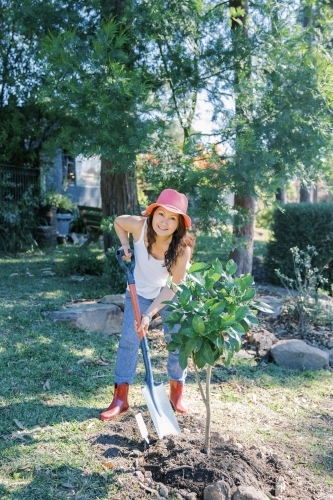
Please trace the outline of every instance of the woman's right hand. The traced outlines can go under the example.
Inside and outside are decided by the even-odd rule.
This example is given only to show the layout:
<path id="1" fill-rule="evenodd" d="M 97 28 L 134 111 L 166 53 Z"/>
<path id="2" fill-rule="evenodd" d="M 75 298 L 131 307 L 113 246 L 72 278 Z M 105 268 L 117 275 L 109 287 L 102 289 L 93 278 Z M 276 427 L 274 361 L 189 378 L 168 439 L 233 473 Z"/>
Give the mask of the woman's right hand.
<path id="1" fill-rule="evenodd" d="M 132 253 L 130 251 L 130 247 L 127 243 L 127 245 L 122 245 L 119 249 L 120 252 L 121 250 L 125 253 L 124 254 L 122 258 L 124 260 L 130 259 L 132 255 Z"/>

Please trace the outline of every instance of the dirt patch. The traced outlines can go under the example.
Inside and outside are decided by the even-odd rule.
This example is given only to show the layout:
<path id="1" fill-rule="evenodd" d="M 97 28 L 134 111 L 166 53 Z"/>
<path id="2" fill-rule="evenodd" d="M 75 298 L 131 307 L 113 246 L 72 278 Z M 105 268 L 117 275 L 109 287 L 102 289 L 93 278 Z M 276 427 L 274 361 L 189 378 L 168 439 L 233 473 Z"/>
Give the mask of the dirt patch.
<path id="1" fill-rule="evenodd" d="M 282 477 L 287 486 L 282 499 L 313 500 L 326 499 L 330 498 L 327 491 L 312 487 L 308 482 L 305 470 L 302 482 L 292 469 L 292 461 L 283 458 L 283 450 L 279 450 L 278 445 L 273 451 L 265 448 L 253 445 L 247 447 L 230 439 L 226 442 L 219 432 L 212 432 L 212 447 L 209 457 L 203 451 L 203 438 L 204 420 L 190 415 L 176 415 L 182 431 L 179 436 L 169 436 L 161 440 L 150 438 L 149 446 L 146 446 L 140 435 L 133 412 L 131 411 L 108 423 L 106 432 L 93 438 L 91 442 L 95 454 L 105 467 L 112 468 L 117 477 L 118 492 L 113 496 L 114 500 L 152 498 L 158 498 L 162 484 L 166 487 L 170 498 L 189 498 L 203 499 L 205 487 L 220 480 L 226 481 L 232 494 L 240 486 L 252 486 L 268 495 L 268 498 L 275 498 L 276 484 Z M 147 411 L 142 414 L 150 436 L 157 435 L 149 424 L 150 419 Z"/>

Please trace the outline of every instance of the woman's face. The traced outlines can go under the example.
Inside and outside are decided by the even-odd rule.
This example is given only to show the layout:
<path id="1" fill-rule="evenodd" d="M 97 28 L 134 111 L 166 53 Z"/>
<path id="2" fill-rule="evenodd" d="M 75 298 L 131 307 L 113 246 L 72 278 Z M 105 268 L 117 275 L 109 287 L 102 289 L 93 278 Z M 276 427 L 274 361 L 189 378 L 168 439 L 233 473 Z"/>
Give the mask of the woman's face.
<path id="1" fill-rule="evenodd" d="M 179 215 L 169 211 L 163 207 L 157 207 L 153 215 L 152 225 L 153 229 L 157 235 L 164 236 L 169 236 L 173 234 L 177 230 L 179 222 Z"/>

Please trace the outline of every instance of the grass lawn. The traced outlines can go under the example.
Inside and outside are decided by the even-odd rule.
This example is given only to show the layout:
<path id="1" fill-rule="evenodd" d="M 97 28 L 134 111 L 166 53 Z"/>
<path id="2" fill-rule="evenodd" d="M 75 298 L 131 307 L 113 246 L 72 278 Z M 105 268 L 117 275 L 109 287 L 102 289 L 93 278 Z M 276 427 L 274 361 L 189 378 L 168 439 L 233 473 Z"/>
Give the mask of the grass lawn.
<path id="1" fill-rule="evenodd" d="M 104 277 L 86 276 L 82 279 L 76 276 L 61 277 L 58 272 L 61 263 L 72 250 L 65 247 L 57 250 L 11 258 L 0 258 L 0 335 L 1 375 L 0 404 L 0 499 L 8 500 L 112 499 L 117 487 L 115 473 L 98 459 L 91 444 L 93 437 L 106 432 L 107 424 L 98 420 L 99 412 L 109 404 L 111 398 L 117 338 L 107 336 L 102 332 L 90 334 L 50 320 L 47 312 L 77 300 L 101 298 L 112 290 Z M 333 489 L 333 439 L 332 434 L 333 396 L 333 375 L 330 371 L 307 372 L 292 372 L 273 365 L 258 365 L 248 360 L 236 359 L 230 368 L 218 367 L 213 371 L 213 427 L 234 436 L 239 442 L 260 444 L 280 450 L 287 457 L 289 447 L 293 452 L 292 470 L 308 469 L 310 479 Z M 143 377 L 140 367 L 131 395 L 132 404 L 143 404 L 140 388 Z M 198 392 L 194 379 L 194 373 L 190 373 L 187 391 L 188 400 L 198 402 Z M 102 251 L 95 247 L 90 248 L 94 255 L 102 255 Z M 203 405 L 195 403 L 195 412 L 203 411 Z M 215 259 L 217 250 L 210 246 Z M 162 378 L 166 381 L 163 367 Z"/>

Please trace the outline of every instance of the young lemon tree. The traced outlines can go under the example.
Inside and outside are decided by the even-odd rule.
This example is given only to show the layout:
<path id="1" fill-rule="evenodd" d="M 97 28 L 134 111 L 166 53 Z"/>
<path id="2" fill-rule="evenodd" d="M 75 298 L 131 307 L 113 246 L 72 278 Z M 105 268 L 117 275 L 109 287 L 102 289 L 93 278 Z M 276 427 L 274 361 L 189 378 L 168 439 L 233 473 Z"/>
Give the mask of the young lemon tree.
<path id="1" fill-rule="evenodd" d="M 208 455 L 210 451 L 211 409 L 210 384 L 212 369 L 217 361 L 222 359 L 225 365 L 229 364 L 234 354 L 241 349 L 242 337 L 252 325 L 259 324 L 256 315 L 259 309 L 265 312 L 272 312 L 271 308 L 265 304 L 254 300 L 255 292 L 253 285 L 253 277 L 248 274 L 238 277 L 232 277 L 237 269 L 236 263 L 230 259 L 224 267 L 217 258 L 212 265 L 204 263 L 196 263 L 191 266 L 183 283 L 178 286 L 176 292 L 177 302 L 167 301 L 168 306 L 171 311 L 166 321 L 170 328 L 177 324 L 181 324 L 178 332 L 172 335 L 172 339 L 166 348 L 170 351 L 179 350 L 179 363 L 184 370 L 187 366 L 189 357 L 192 358 L 201 395 L 206 408 L 205 444 L 204 449 Z M 206 380 L 205 391 L 201 382 L 199 370 L 206 368 Z"/>

